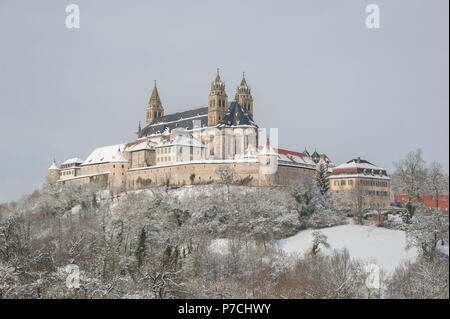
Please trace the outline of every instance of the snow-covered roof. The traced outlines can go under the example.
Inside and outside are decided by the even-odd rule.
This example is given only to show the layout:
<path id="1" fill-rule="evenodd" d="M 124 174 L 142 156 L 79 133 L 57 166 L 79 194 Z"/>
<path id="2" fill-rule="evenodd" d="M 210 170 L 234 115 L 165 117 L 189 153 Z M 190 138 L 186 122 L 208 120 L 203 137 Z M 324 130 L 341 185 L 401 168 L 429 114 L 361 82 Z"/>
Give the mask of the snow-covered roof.
<path id="1" fill-rule="evenodd" d="M 127 160 L 123 157 L 122 153 L 126 146 L 125 142 L 124 144 L 119 144 L 101 147 L 95 149 L 87 158 L 82 165 L 87 165 L 104 163 L 113 162 L 127 162 Z"/>
<path id="2" fill-rule="evenodd" d="M 308 165 L 315 166 L 315 164 L 313 160 L 309 157 L 302 157 L 290 154 L 290 153 L 285 154 L 281 153 L 279 153 L 278 158 L 281 161 L 298 164 Z"/>
<path id="3" fill-rule="evenodd" d="M 153 150 L 156 144 L 157 143 L 147 140 L 142 140 L 130 145 L 129 145 L 125 148 L 124 152 L 131 152 L 143 150 Z"/>
<path id="4" fill-rule="evenodd" d="M 59 170 L 59 168 L 57 166 L 55 161 L 53 161 L 53 162 L 49 168 L 47 169 L 52 170 Z"/>
<path id="5" fill-rule="evenodd" d="M 206 146 L 196 139 L 192 137 L 182 134 L 184 135 L 176 135 L 176 137 L 168 141 L 164 140 L 156 145 L 155 148 L 167 146 L 185 146 L 202 147 L 202 148 L 206 147 Z"/>
<path id="6" fill-rule="evenodd" d="M 352 161 L 350 162 L 344 163 L 339 165 L 335 167 L 335 169 L 352 168 L 357 168 L 373 170 L 385 170 L 384 168 L 378 167 L 368 162 L 363 163 L 363 162 Z"/>
<path id="7" fill-rule="evenodd" d="M 267 142 L 264 146 L 259 153 L 261 155 L 278 155 L 278 154 L 270 145 L 269 141 L 267 141 Z"/>
<path id="8" fill-rule="evenodd" d="M 302 165 L 314 167 L 317 165 L 308 154 L 284 149 L 276 148 L 271 148 L 277 155 L 278 153 L 278 158 L 279 164 L 285 163 L 297 165 Z M 322 154 L 321 159 L 324 160 L 327 165 L 334 165 L 325 154 Z M 260 151 L 259 155 L 263 151 L 265 147 L 257 146 Z"/>
<path id="9" fill-rule="evenodd" d="M 343 174 L 331 175 L 327 178 L 331 179 L 350 178 L 366 178 L 379 179 L 390 180 L 391 178 L 383 174 L 369 174 L 357 173 L 351 174 Z"/>
<path id="10" fill-rule="evenodd" d="M 79 164 L 83 163 L 83 160 L 79 158 L 75 157 L 76 158 L 72 158 L 68 159 L 62 163 L 60 164 L 62 165 L 76 163 L 76 164 L 81 163 Z"/>

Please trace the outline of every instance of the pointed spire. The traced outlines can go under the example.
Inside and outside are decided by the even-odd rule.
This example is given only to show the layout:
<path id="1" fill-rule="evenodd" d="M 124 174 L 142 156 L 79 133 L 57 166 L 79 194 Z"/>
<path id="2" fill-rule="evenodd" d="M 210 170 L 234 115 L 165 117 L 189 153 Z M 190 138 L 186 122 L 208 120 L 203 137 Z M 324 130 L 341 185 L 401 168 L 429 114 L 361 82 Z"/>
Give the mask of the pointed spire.
<path id="1" fill-rule="evenodd" d="M 220 82 L 221 81 L 219 72 L 219 68 L 217 68 L 217 76 L 216 74 L 215 82 Z"/>
<path id="2" fill-rule="evenodd" d="M 242 72 L 242 79 L 239 85 L 236 89 L 235 100 L 239 102 L 242 106 L 246 106 L 246 110 L 250 113 L 252 113 L 252 106 L 249 105 L 252 103 L 251 90 L 248 85 L 245 78 L 245 72 Z M 250 115 L 253 117 L 253 114 Z"/>
<path id="3" fill-rule="evenodd" d="M 138 137 L 139 137 L 141 133 L 141 123 L 139 120 L 137 133 Z"/>
<path id="4" fill-rule="evenodd" d="M 242 79 L 240 85 L 241 86 L 246 87 L 248 86 L 245 79 L 245 72 L 242 72 Z"/>
<path id="5" fill-rule="evenodd" d="M 52 163 L 50 167 L 49 166 L 49 170 L 59 170 L 59 168 L 57 166 L 55 158 L 54 158 Z"/>
<path id="6" fill-rule="evenodd" d="M 216 80 L 211 83 L 211 91 L 224 91 L 225 87 L 225 85 L 222 81 L 220 77 L 219 70 L 219 68 L 217 68 L 217 74 L 215 79 Z"/>
<path id="7" fill-rule="evenodd" d="M 305 154 L 309 156 L 310 156 L 309 151 L 308 153 L 306 146 L 303 152 Z"/>
<path id="8" fill-rule="evenodd" d="M 321 157 L 320 156 L 316 149 L 315 150 L 311 157 L 315 163 L 318 163 Z"/>
<path id="9" fill-rule="evenodd" d="M 149 103 L 150 105 L 161 104 L 161 102 L 157 88 L 156 83 L 156 79 L 154 82 L 154 86 L 151 97 Z"/>

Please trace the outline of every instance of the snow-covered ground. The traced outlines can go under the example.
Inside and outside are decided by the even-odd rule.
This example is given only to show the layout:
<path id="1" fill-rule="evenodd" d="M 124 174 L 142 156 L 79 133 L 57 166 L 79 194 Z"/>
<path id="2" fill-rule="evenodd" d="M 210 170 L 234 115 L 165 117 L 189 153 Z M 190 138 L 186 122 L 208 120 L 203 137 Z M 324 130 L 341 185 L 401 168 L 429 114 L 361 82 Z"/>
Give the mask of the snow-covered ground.
<path id="1" fill-rule="evenodd" d="M 343 225 L 321 229 L 321 232 L 328 237 L 329 249 L 320 246 L 322 253 L 331 254 L 335 250 L 340 250 L 345 247 L 348 249 L 351 257 L 364 262 L 376 263 L 384 269 L 389 272 L 393 271 L 402 261 L 407 260 L 413 261 L 417 255 L 417 251 L 414 247 L 406 251 L 406 239 L 404 231 L 386 229 L 381 227 L 354 225 Z M 289 253 L 298 253 L 303 254 L 311 248 L 312 244 L 312 236 L 313 230 L 308 229 L 300 232 L 293 236 L 277 242 L 278 247 Z"/>
<path id="2" fill-rule="evenodd" d="M 444 254 L 448 256 L 449 254 L 449 245 L 447 241 L 447 243 L 443 245 L 441 241 L 439 241 L 437 245 L 437 250 L 442 254 Z"/>

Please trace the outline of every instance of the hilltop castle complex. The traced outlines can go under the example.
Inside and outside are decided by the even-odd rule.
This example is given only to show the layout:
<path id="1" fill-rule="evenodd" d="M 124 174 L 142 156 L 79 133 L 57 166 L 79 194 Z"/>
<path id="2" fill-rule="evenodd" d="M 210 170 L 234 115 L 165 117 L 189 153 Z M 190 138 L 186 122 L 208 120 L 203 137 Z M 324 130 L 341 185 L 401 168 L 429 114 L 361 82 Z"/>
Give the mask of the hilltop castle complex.
<path id="1" fill-rule="evenodd" d="M 146 111 L 145 127 L 139 123 L 136 140 L 132 142 L 96 148 L 85 160 L 77 158 L 68 159 L 57 167 L 55 160 L 47 171 L 47 183 L 72 183 L 85 184 L 95 181 L 102 181 L 114 193 L 162 185 L 206 184 L 221 181 L 216 169 L 227 164 L 235 173 L 234 182 L 254 186 L 285 185 L 302 176 L 314 174 L 317 164 L 321 162 L 330 167 L 334 166 L 326 155 L 315 152 L 311 155 L 306 151 L 298 152 L 272 147 L 266 136 L 260 136 L 261 132 L 254 120 L 254 103 L 250 88 L 247 84 L 244 74 L 236 92 L 233 101 L 229 101 L 224 84 L 217 70 L 217 76 L 212 83 L 206 106 L 166 115 L 155 83 Z"/>

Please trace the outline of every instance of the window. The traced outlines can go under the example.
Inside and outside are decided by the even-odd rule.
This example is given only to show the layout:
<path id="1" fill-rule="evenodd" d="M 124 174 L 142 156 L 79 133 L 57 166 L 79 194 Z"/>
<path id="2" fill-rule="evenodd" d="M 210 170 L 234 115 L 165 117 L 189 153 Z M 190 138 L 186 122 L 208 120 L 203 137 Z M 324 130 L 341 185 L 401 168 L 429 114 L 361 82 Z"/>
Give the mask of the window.
<path id="1" fill-rule="evenodd" d="M 353 180 L 348 180 L 348 185 L 353 185 Z"/>
<path id="2" fill-rule="evenodd" d="M 346 181 L 345 180 L 341 180 L 341 186 L 342 186 L 346 185 Z"/>

